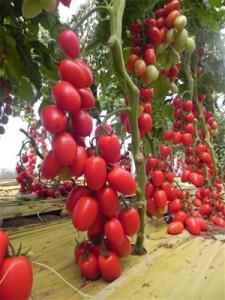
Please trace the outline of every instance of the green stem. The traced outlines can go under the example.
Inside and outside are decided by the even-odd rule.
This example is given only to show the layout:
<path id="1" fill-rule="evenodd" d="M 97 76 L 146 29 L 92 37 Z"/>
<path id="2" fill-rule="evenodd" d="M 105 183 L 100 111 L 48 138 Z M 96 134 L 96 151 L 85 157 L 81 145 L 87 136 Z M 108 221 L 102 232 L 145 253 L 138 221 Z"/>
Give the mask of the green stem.
<path id="1" fill-rule="evenodd" d="M 117 114 L 121 112 L 129 112 L 130 110 L 129 106 L 128 108 L 122 107 L 124 108 L 119 108 L 116 110 L 109 113 L 105 116 L 103 121 L 102 124 L 103 126 L 107 121 L 108 119 Z"/>
<path id="2" fill-rule="evenodd" d="M 146 182 L 146 178 L 144 157 L 142 152 L 142 148 L 138 125 L 139 101 L 139 89 L 134 83 L 129 76 L 126 70 L 124 61 L 123 57 L 122 46 L 122 41 L 121 37 L 122 33 L 122 22 L 123 16 L 126 0 L 113 0 L 112 9 L 108 11 L 110 12 L 110 17 L 111 35 L 108 42 L 109 46 L 111 50 L 112 60 L 113 69 L 119 83 L 124 93 L 124 94 L 128 96 L 130 102 L 129 104 L 131 109 L 128 114 L 131 127 L 132 144 L 134 160 L 136 169 L 137 181 L 138 185 L 136 194 L 138 210 L 140 216 L 141 222 L 141 226 L 139 231 L 137 235 L 137 238 L 134 249 L 134 254 L 142 254 L 144 251 L 143 245 L 144 241 L 145 213 L 145 199 L 144 194 Z"/>
<path id="3" fill-rule="evenodd" d="M 28 138 L 30 143 L 33 147 L 35 149 L 36 155 L 37 155 L 43 160 L 44 158 L 37 148 L 35 140 L 31 137 L 29 135 L 24 129 L 20 129 L 21 132 Z"/>

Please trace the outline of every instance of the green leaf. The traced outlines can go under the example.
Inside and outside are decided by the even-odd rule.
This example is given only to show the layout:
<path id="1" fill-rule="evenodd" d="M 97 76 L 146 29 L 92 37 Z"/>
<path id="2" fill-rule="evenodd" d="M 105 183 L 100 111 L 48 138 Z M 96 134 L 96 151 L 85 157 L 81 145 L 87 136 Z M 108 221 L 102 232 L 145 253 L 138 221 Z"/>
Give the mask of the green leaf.
<path id="1" fill-rule="evenodd" d="M 41 2 L 40 4 L 39 0 L 24 0 L 22 6 L 22 12 L 24 17 L 27 18 L 31 18 L 35 17 L 41 13 L 42 9 Z"/>
<path id="2" fill-rule="evenodd" d="M 34 89 L 31 83 L 28 78 L 24 77 L 22 77 L 19 82 L 15 90 L 15 95 L 23 101 L 32 101 L 35 96 Z"/>

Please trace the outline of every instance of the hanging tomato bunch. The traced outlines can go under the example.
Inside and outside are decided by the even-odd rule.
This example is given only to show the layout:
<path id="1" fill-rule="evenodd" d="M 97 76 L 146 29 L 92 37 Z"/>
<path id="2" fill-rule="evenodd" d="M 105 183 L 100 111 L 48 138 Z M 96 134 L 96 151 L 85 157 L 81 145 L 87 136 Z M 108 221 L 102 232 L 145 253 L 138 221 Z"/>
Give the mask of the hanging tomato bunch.
<path id="1" fill-rule="evenodd" d="M 1 100 L 0 98 L 0 135 L 5 133 L 5 130 L 4 125 L 6 125 L 8 123 L 9 117 L 12 113 L 12 109 L 11 104 L 12 106 L 13 98 L 11 97 L 12 89 L 12 85 L 2 77 L 0 77 L 0 86 L 1 94 L 5 95 L 4 96 Z"/>
<path id="2" fill-rule="evenodd" d="M 138 232 L 140 225 L 140 219 L 136 208 L 122 196 L 130 196 L 136 193 L 136 183 L 127 166 L 127 154 L 121 154 L 121 145 L 119 139 L 109 124 L 103 124 L 96 128 L 95 133 L 96 146 L 87 147 L 85 138 L 91 135 L 93 127 L 93 121 L 88 110 L 95 106 L 95 99 L 90 89 L 93 82 L 92 72 L 87 64 L 78 58 L 80 51 L 80 45 L 77 35 L 71 30 L 64 30 L 59 36 L 59 43 L 63 51 L 68 56 L 59 63 L 59 72 L 61 80 L 52 87 L 52 94 L 55 104 L 46 105 L 41 112 L 41 120 L 43 125 L 52 135 L 52 149 L 46 156 L 42 164 L 42 178 L 51 179 L 66 171 L 69 177 L 77 177 L 84 176 L 86 184 L 74 187 L 68 197 L 66 204 L 67 208 L 71 213 L 74 227 L 78 230 L 87 232 L 88 240 L 83 241 L 75 250 L 76 259 L 83 274 L 87 279 L 96 280 L 101 274 L 105 280 L 111 281 L 119 277 L 122 271 L 120 257 L 126 256 L 131 253 L 131 244 L 129 237 L 134 235 Z M 126 158 L 126 168 L 121 167 L 125 164 Z"/>

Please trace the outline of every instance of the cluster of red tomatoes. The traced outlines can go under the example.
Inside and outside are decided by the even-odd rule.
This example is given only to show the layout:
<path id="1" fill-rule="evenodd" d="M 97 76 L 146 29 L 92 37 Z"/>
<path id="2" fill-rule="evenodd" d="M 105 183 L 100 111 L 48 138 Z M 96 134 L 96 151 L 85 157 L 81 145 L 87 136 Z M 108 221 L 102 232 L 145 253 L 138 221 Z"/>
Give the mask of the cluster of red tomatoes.
<path id="1" fill-rule="evenodd" d="M 10 94 L 12 93 L 12 88 L 11 84 L 1 77 L 0 80 L 0 85 L 1 93 L 4 94 L 4 98 L 0 99 L 0 135 L 5 133 L 5 131 L 4 124 L 5 126 L 8 122 L 8 115 L 9 117 L 12 113 L 12 109 L 11 106 L 12 102 L 12 98 Z"/>
<path id="2" fill-rule="evenodd" d="M 20 192 L 24 194 L 34 194 L 40 197 L 51 197 L 56 198 L 62 196 L 68 196 L 69 193 L 74 186 L 74 184 L 70 181 L 62 183 L 56 184 L 52 182 L 48 183 L 40 181 L 39 175 L 38 174 L 39 170 L 37 166 L 38 162 L 38 158 L 36 154 L 36 150 L 31 143 L 27 139 L 23 144 L 22 148 L 20 152 L 20 160 L 16 166 L 16 171 L 18 175 L 16 178 L 17 181 L 20 185 Z M 38 150 L 40 154 L 44 156 L 47 152 L 47 144 L 48 140 L 47 133 L 46 129 L 42 128 L 43 127 L 38 128 L 35 123 L 29 126 L 28 133 L 31 139 L 35 142 L 35 146 Z"/>
<path id="3" fill-rule="evenodd" d="M 79 185 L 73 188 L 68 197 L 66 206 L 71 213 L 74 227 L 80 231 L 87 231 L 88 241 L 83 241 L 75 251 L 79 266 L 84 276 L 88 279 L 95 280 L 102 274 L 103 278 L 108 281 L 116 279 L 121 273 L 120 257 L 129 255 L 131 251 L 131 244 L 128 237 L 137 233 L 140 226 L 139 214 L 136 208 L 121 205 L 121 195 L 129 196 L 136 193 L 136 183 L 131 173 L 120 165 L 121 153 L 120 140 L 109 125 L 103 124 L 96 128 L 95 135 L 96 145 L 87 148 L 84 139 L 92 133 L 92 119 L 87 110 L 95 105 L 94 96 L 89 88 L 93 82 L 92 72 L 85 63 L 77 58 L 80 53 L 80 45 L 76 34 L 70 30 L 64 30 L 59 37 L 59 43 L 64 53 L 69 57 L 62 60 L 59 66 L 59 73 L 62 80 L 53 86 L 52 93 L 55 104 L 45 106 L 41 113 L 41 120 L 43 125 L 52 135 L 52 149 L 45 158 L 42 165 L 42 176 L 48 180 L 58 175 L 66 168 L 70 177 L 77 177 L 84 176 L 86 185 Z"/>
<path id="4" fill-rule="evenodd" d="M 6 232 L 0 230 L 0 283 L 1 281 L 0 288 L 0 300 L 15 299 L 28 299 L 31 293 L 32 289 L 33 278 L 32 267 L 30 260 L 26 256 L 19 254 L 16 256 L 9 256 L 8 254 L 9 242 L 9 238 Z"/>
<path id="5" fill-rule="evenodd" d="M 96 146 L 88 151 L 90 157 L 87 158 L 83 172 L 87 186 L 76 186 L 69 195 L 66 203 L 67 209 L 71 212 L 73 224 L 76 229 L 87 233 L 88 238 L 75 248 L 75 254 L 76 260 L 85 278 L 93 281 L 102 275 L 105 280 L 111 281 L 120 276 L 122 270 L 121 266 L 120 257 L 124 257 L 130 255 L 131 251 L 131 244 L 129 237 L 134 235 L 138 232 L 140 225 L 140 219 L 137 209 L 131 205 L 130 201 L 123 197 L 135 194 L 137 186 L 135 181 L 131 173 L 120 165 L 121 153 L 121 146 L 118 136 L 114 133 L 109 125 L 104 125 L 97 128 L 95 133 L 96 141 Z"/>

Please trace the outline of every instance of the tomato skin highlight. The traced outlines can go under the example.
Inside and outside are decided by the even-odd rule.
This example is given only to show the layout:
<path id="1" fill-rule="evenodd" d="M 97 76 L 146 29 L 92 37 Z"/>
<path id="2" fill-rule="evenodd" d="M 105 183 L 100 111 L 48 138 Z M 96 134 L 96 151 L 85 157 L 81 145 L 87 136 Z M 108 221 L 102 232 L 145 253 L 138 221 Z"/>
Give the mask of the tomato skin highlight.
<path id="1" fill-rule="evenodd" d="M 68 82 L 64 81 L 59 81 L 53 86 L 52 90 L 52 94 L 54 99 L 57 106 L 64 111 L 71 112 L 77 111 L 80 109 L 81 103 L 81 99 L 80 95 L 77 90 L 73 87 L 73 85 Z"/>
<path id="2" fill-rule="evenodd" d="M 63 168 L 63 164 L 58 160 L 56 156 L 52 150 L 51 149 L 44 159 L 42 163 L 41 170 L 41 174 L 42 178 L 49 179 L 51 179 L 57 176 Z"/>
<path id="3" fill-rule="evenodd" d="M 112 218 L 107 222 L 106 223 L 104 227 L 105 234 L 108 240 L 112 243 L 118 246 L 119 246 L 124 242 L 125 236 L 124 230 L 122 225 L 120 221 L 116 218 Z"/>
<path id="4" fill-rule="evenodd" d="M 117 193 L 113 188 L 109 187 L 105 187 L 98 191 L 97 196 L 98 201 L 101 213 L 105 216 L 110 218 L 115 216 L 119 208 L 119 199 Z"/>
<path id="5" fill-rule="evenodd" d="M 69 29 L 66 29 L 59 34 L 59 43 L 62 50 L 65 54 L 72 58 L 75 58 L 80 55 L 80 42 L 78 37 L 75 32 Z"/>
<path id="6" fill-rule="evenodd" d="M 41 112 L 41 122 L 42 124 L 45 128 L 46 129 L 52 133 L 60 133 L 64 131 L 66 127 L 67 119 L 65 113 L 55 105 L 48 105 L 44 107 Z"/>
<path id="7" fill-rule="evenodd" d="M 136 182 L 132 176 L 131 173 L 124 169 L 119 166 L 115 166 L 112 171 L 108 174 L 108 179 L 110 186 L 119 192 L 125 195 L 132 195 L 136 193 L 137 186 Z"/>
<path id="8" fill-rule="evenodd" d="M 91 252 L 86 255 L 84 255 L 84 257 L 81 255 L 78 260 L 78 264 L 82 273 L 86 279 L 91 280 L 95 280 L 99 278 L 101 274 L 98 266 L 98 260 L 95 254 Z"/>
<path id="9" fill-rule="evenodd" d="M 167 232 L 170 234 L 173 234 L 174 235 L 182 233 L 184 229 L 184 226 L 182 222 L 176 221 L 174 221 L 170 223 L 167 228 Z"/>
<path id="10" fill-rule="evenodd" d="M 63 133 L 56 134 L 53 138 L 52 143 L 52 148 L 58 160 L 63 164 L 67 166 L 72 164 L 72 162 L 76 159 L 77 155 L 77 147 L 76 143 L 71 134 L 67 132 L 63 132 Z"/>
<path id="11" fill-rule="evenodd" d="M 159 208 L 164 208 L 166 206 L 167 202 L 167 195 L 165 191 L 163 190 L 158 190 L 154 193 L 154 197 L 155 203 L 158 209 Z"/>
<path id="12" fill-rule="evenodd" d="M 96 218 L 99 211 L 99 207 L 97 202 L 94 198 L 86 196 L 82 196 L 75 205 L 72 216 L 72 221 L 75 228 L 81 231 L 85 231 L 89 229 L 93 224 L 94 223 Z"/>
<path id="13" fill-rule="evenodd" d="M 100 190 L 105 184 L 107 177 L 107 168 L 105 160 L 100 157 L 96 156 L 92 156 L 87 159 L 84 172 L 87 183 L 87 185 L 91 190 L 96 191 Z"/>
<path id="14" fill-rule="evenodd" d="M 109 252 L 107 256 L 105 256 L 99 255 L 98 259 L 98 263 L 100 271 L 101 272 L 103 277 L 106 281 L 110 282 L 116 279 L 121 275 L 122 269 L 121 265 L 120 260 L 117 255 L 114 252 L 110 251 Z"/>
<path id="15" fill-rule="evenodd" d="M 32 265 L 28 258 L 23 256 L 14 257 L 5 259 L 1 270 L 0 277 L 0 281 L 7 272 L 7 275 L 3 281 L 0 286 L 0 299 L 14 300 L 16 299 L 23 300 L 28 300 L 31 293 L 33 281 Z"/>
<path id="16" fill-rule="evenodd" d="M 140 227 L 140 218 L 137 209 L 133 208 L 122 209 L 119 215 L 119 219 L 123 227 L 124 231 L 126 235 L 131 236 L 135 234 L 139 231 Z"/>

